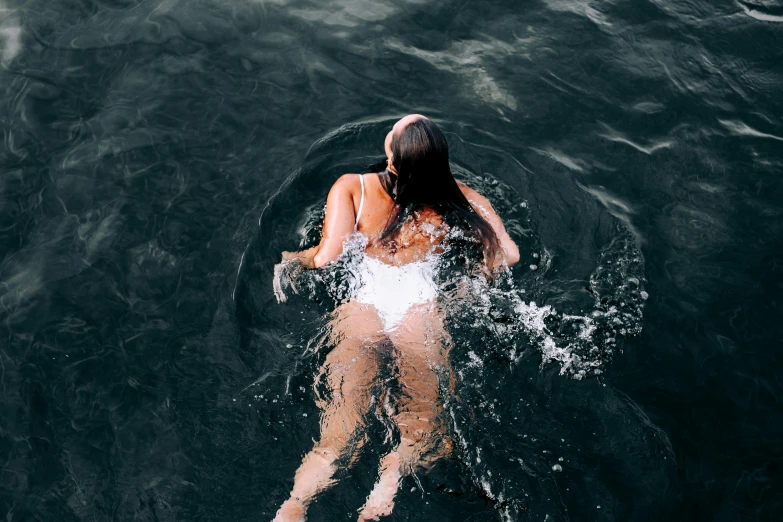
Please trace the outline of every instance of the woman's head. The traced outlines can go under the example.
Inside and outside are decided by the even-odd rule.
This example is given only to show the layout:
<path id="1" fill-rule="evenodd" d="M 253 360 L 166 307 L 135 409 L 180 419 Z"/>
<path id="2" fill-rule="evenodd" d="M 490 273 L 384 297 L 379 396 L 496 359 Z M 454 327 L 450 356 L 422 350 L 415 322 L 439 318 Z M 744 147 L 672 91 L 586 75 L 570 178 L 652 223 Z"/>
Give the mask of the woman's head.
<path id="1" fill-rule="evenodd" d="M 420 114 L 411 114 L 399 120 L 388 134 L 385 141 L 389 177 L 385 187 L 397 203 L 381 236 L 381 242 L 392 242 L 411 212 L 429 208 L 439 213 L 451 226 L 459 226 L 482 244 L 485 252 L 490 258 L 498 250 L 498 240 L 491 227 L 473 208 L 460 189 L 450 169 L 448 147 L 445 136 L 435 123 Z"/>
<path id="2" fill-rule="evenodd" d="M 384 147 L 389 168 L 394 173 L 396 173 L 396 167 L 393 160 L 394 152 L 393 145 L 396 145 L 398 155 L 403 151 L 400 148 L 400 140 L 395 138 L 402 136 L 403 138 L 407 135 L 411 134 L 412 129 L 413 130 L 422 126 L 418 124 L 415 128 L 407 129 L 411 123 L 424 121 L 428 122 L 439 131 L 435 125 L 428 119 L 424 116 L 419 114 L 411 114 L 402 118 L 396 122 L 385 138 Z M 408 132 L 403 132 L 408 129 Z M 445 138 L 442 140 L 445 142 Z"/>

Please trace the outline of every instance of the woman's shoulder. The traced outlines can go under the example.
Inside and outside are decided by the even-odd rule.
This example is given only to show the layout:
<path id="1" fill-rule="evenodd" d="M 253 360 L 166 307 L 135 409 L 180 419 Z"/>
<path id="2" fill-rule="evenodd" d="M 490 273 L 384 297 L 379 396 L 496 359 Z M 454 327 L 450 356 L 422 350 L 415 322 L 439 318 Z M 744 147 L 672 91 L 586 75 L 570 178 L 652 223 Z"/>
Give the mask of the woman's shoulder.
<path id="1" fill-rule="evenodd" d="M 380 173 L 367 173 L 363 174 L 347 173 L 340 176 L 333 184 L 332 189 L 343 190 L 347 190 L 351 191 L 361 189 L 362 181 L 364 182 L 365 186 L 369 183 L 376 184 L 380 184 L 379 177 L 380 179 Z"/>
<path id="2" fill-rule="evenodd" d="M 360 197 L 362 189 L 361 184 L 361 174 L 347 173 L 342 175 L 335 181 L 330 189 L 329 194 L 330 197 Z"/>
<path id="3" fill-rule="evenodd" d="M 492 206 L 488 199 L 477 191 L 473 189 L 464 183 L 459 181 L 456 181 L 459 187 L 463 194 L 469 202 L 473 205 L 477 205 L 485 209 L 488 208 L 492 208 Z"/>
<path id="4" fill-rule="evenodd" d="M 458 180 L 457 179 L 457 184 L 463 194 L 467 197 L 476 195 L 480 196 L 480 195 L 477 191 L 473 189 L 463 182 Z"/>
<path id="5" fill-rule="evenodd" d="M 333 184 L 332 189 L 345 190 L 349 190 L 354 188 L 360 186 L 361 181 L 360 180 L 361 174 L 347 173 L 340 176 Z"/>

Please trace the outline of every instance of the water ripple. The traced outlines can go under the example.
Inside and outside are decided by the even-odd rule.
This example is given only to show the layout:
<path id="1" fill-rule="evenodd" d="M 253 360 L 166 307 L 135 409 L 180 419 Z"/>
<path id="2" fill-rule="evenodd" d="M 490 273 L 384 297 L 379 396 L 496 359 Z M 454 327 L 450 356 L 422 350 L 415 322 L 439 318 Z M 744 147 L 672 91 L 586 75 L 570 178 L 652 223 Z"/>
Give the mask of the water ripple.
<path id="1" fill-rule="evenodd" d="M 658 150 L 672 147 L 674 143 L 672 140 L 662 140 L 654 141 L 647 145 L 643 145 L 632 140 L 621 132 L 616 130 L 604 123 L 601 124 L 608 132 L 597 134 L 600 136 L 610 141 L 628 145 L 635 149 L 648 155 L 650 155 Z"/>
<path id="2" fill-rule="evenodd" d="M 765 22 L 783 23 L 783 8 L 778 8 L 778 11 L 774 12 L 768 7 L 763 5 L 759 5 L 739 0 L 738 4 L 747 15 L 757 20 Z"/>
<path id="3" fill-rule="evenodd" d="M 21 49 L 21 41 L 22 29 L 16 16 L 5 14 L 16 12 L 14 10 L 7 8 L 2 0 L 0 0 L 0 42 L 2 42 L 2 52 L 1 56 L 3 65 L 7 65 L 17 56 Z"/>
<path id="4" fill-rule="evenodd" d="M 779 141 L 783 141 L 783 137 L 759 131 L 753 128 L 741 121 L 735 120 L 725 120 L 719 119 L 718 121 L 731 132 L 736 135 L 771 139 Z"/>

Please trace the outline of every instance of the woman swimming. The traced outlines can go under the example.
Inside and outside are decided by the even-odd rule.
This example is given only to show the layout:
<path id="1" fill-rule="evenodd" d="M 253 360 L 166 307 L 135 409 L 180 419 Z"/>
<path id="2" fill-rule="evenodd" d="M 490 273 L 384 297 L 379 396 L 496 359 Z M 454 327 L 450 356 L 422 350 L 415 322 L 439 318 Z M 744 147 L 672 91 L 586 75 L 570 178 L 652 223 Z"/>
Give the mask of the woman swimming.
<path id="1" fill-rule="evenodd" d="M 487 198 L 454 179 L 449 165 L 448 148 L 444 135 L 432 121 L 421 115 L 408 115 L 397 122 L 385 138 L 387 168 L 382 174 L 347 174 L 338 179 L 329 192 L 321 242 L 313 248 L 297 253 L 283 252 L 283 262 L 299 261 L 306 268 L 319 268 L 337 260 L 349 238 L 361 237 L 364 251 L 359 265 L 358 282 L 350 300 L 336 309 L 331 322 L 332 348 L 320 370 L 319 379 L 326 383 L 330 396 L 318 401 L 322 410 L 320 439 L 305 457 L 296 473 L 290 497 L 279 509 L 273 522 L 304 521 L 307 507 L 316 494 L 335 482 L 332 477 L 343 461 L 351 459 L 364 440 L 362 429 L 373 404 L 381 365 L 393 364 L 397 388 L 383 399 L 384 414 L 399 432 L 399 443 L 380 461 L 379 479 L 359 514 L 359 521 L 376 520 L 391 513 L 401 479 L 417 468 L 427 466 L 450 449 L 439 392 L 441 383 L 449 378 L 446 348 L 448 338 L 436 306 L 437 288 L 434 280 L 448 233 L 457 230 L 480 247 L 484 266 L 491 270 L 504 264 L 511 265 L 519 260 L 519 252 Z"/>

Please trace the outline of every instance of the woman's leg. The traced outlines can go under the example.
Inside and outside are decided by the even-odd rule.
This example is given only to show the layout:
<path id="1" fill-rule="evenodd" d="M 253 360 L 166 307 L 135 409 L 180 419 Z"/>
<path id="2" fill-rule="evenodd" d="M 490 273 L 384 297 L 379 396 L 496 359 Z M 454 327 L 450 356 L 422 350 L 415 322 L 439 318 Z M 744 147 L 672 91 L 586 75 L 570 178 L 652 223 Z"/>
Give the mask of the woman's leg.
<path id="1" fill-rule="evenodd" d="M 446 350 L 448 338 L 434 304 L 417 307 L 408 312 L 403 323 L 388 335 L 395 347 L 395 356 L 398 373 L 399 395 L 396 400 L 393 418 L 400 432 L 400 443 L 381 460 L 379 479 L 361 511 L 359 521 L 375 520 L 392 512 L 394 498 L 402 478 L 416 468 L 431 465 L 438 458 L 451 449 L 442 417 L 443 409 L 440 393 L 440 378 L 448 378 L 448 362 Z"/>
<path id="2" fill-rule="evenodd" d="M 356 303 L 348 303 L 335 310 L 331 336 L 334 347 L 327 356 L 318 378 L 324 379 L 331 397 L 320 398 L 318 402 L 322 410 L 320 439 L 305 457 L 296 473 L 290 497 L 278 511 L 274 522 L 298 522 L 303 520 L 307 505 L 317 493 L 333 484 L 332 476 L 337 469 L 337 460 L 349 456 L 357 445 L 364 419 L 370 407 L 372 390 L 377 380 L 378 362 L 375 345 L 384 340 L 383 327 L 374 310 Z"/>

